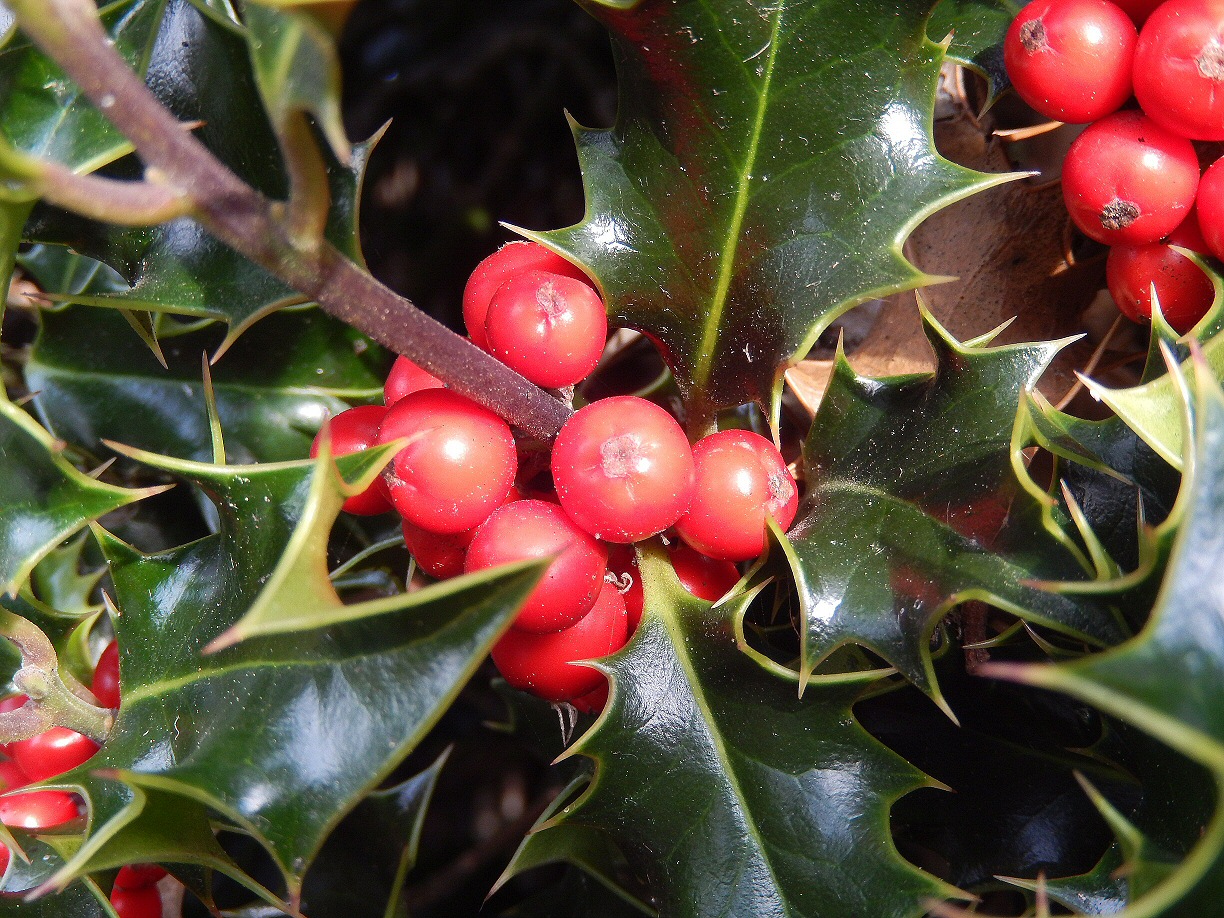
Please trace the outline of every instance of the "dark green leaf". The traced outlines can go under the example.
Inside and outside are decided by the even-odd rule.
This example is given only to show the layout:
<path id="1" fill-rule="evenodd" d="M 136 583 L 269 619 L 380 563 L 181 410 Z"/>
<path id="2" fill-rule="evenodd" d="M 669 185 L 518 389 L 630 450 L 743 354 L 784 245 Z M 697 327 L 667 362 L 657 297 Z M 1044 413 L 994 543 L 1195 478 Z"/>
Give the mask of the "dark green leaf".
<path id="1" fill-rule="evenodd" d="M 406 918 L 408 912 L 401 898 L 404 879 L 415 862 L 422 826 L 438 776 L 446 760 L 445 754 L 429 769 L 394 787 L 372 793 L 340 824 L 324 846 L 304 885 L 302 910 L 313 918 Z"/>
<path id="2" fill-rule="evenodd" d="M 142 455 L 143 460 L 188 479 L 213 497 L 219 513 L 219 532 L 189 545 L 148 556 L 102 533 L 120 612 L 116 622 L 123 678 L 123 702 L 113 731 L 101 752 L 88 764 L 57 781 L 84 789 L 93 810 L 92 834 L 73 868 L 103 853 L 111 835 L 133 817 L 134 787 L 180 794 L 211 807 L 262 840 L 293 890 L 333 826 L 403 758 L 451 701 L 507 625 L 537 577 L 536 568 L 468 577 L 402 596 L 394 606 L 384 603 L 378 616 L 308 632 L 253 639 L 205 657 L 200 650 L 239 620 L 262 590 L 302 516 L 314 467 L 312 462 L 225 468 Z M 338 461 L 351 471 L 363 456 Z"/>
<path id="3" fill-rule="evenodd" d="M 54 838 L 40 839 L 18 832 L 18 842 L 31 860 L 28 864 L 15 856 L 4 881 L 3 892 L 0 896 L 0 916 L 12 916 L 16 918 L 113 918 L 106 895 L 89 879 L 76 883 L 60 894 L 47 896 L 27 902 L 24 895 L 37 888 L 50 879 L 64 865 L 64 851 L 71 850 L 73 844 L 70 839 Z"/>
<path id="4" fill-rule="evenodd" d="M 647 593 L 647 614 L 629 646 L 605 663 L 615 685 L 605 715 L 574 749 L 596 760 L 596 776 L 588 793 L 562 813 L 566 821 L 605 830 L 647 876 L 663 916 L 785 915 L 821 918 L 897 918 L 922 915 L 924 899 L 953 892 L 899 857 L 889 835 L 889 808 L 900 796 L 925 784 L 921 774 L 870 736 L 851 716 L 855 686 L 816 686 L 800 699 L 795 682 L 770 674 L 737 648 L 737 610 L 745 599 L 715 608 L 683 591 L 662 552 L 654 548 L 643 554 L 641 566 Z"/>
<path id="5" fill-rule="evenodd" d="M 942 50 L 925 37 L 930 2 L 823 3 L 816 0 L 678 0 L 672 3 L 584 0 L 584 6 L 611 30 L 620 79 L 618 122 L 610 131 L 576 130 L 589 208 L 582 224 L 536 237 L 587 266 L 599 280 L 613 318 L 657 336 L 697 417 L 751 400 L 768 403 L 782 363 L 805 352 L 835 317 L 856 304 L 927 280 L 902 256 L 901 243 L 923 215 L 1000 180 L 957 167 L 935 154 L 930 125 Z"/>
<path id="6" fill-rule="evenodd" d="M 97 481 L 79 471 L 61 455 L 62 447 L 22 409 L 0 395 L 0 592 L 15 595 L 36 564 L 57 545 L 98 517 L 156 492 L 161 489 L 128 490 Z"/>
<path id="7" fill-rule="evenodd" d="M 951 36 L 948 52 L 949 57 L 977 71 L 989 80 L 991 98 L 1011 86 L 1003 62 L 1002 46 L 1004 37 L 1012 21 L 1027 0 L 941 0 L 933 14 L 927 31 L 934 41 L 943 41 L 945 37 Z"/>
<path id="8" fill-rule="evenodd" d="M 30 388 L 38 392 L 34 405 L 59 436 L 92 451 L 100 451 L 104 439 L 183 458 L 204 459 L 213 456 L 201 376 L 201 355 L 215 348 L 225 332 L 213 328 L 163 341 L 168 370 L 163 368 L 115 312 L 77 306 L 62 311 L 42 313 L 42 330 L 25 371 Z M 212 378 L 230 460 L 237 463 L 288 460 L 306 457 L 311 441 L 326 416 L 337 414 L 348 406 L 341 399 L 371 400 L 381 392 L 382 351 L 356 332 L 314 309 L 270 317 L 238 341 L 212 369 Z"/>
<path id="9" fill-rule="evenodd" d="M 1018 484 L 1011 466 L 1012 427 L 1020 396 L 1031 387 L 1061 345 L 1057 343 L 996 347 L 961 345 L 926 315 L 927 334 L 938 360 L 935 374 L 877 380 L 857 376 L 844 359 L 839 360 L 804 448 L 808 493 L 786 547 L 798 582 L 802 606 L 802 674 L 805 678 L 838 647 L 857 643 L 877 653 L 938 700 L 930 656 L 930 639 L 948 610 L 967 599 L 983 600 L 1029 620 L 1098 643 L 1118 642 L 1125 635 L 1113 611 L 1087 598 L 1074 598 L 1039 589 L 1031 580 L 1086 580 L 1083 562 L 1063 532 L 1044 517 L 1038 504 Z"/>
<path id="10" fill-rule="evenodd" d="M 90 172 L 127 154 L 133 147 L 86 98 L 62 70 L 27 42 L 21 33 L 14 31 L 0 53 L 0 129 L 11 144 L 25 154 L 55 161 L 77 172 Z M 139 74 L 147 71 L 166 6 L 166 0 L 121 0 L 105 6 L 99 15 L 117 50 Z"/>
<path id="11" fill-rule="evenodd" d="M 1210 770 L 1215 780 L 1216 812 L 1201 819 L 1193 850 L 1177 869 L 1147 873 L 1143 887 L 1155 883 L 1155 889 L 1132 889 L 1132 904 L 1141 903 L 1142 914 L 1174 918 L 1209 915 L 1224 895 L 1224 810 L 1218 799 L 1219 787 L 1224 786 L 1224 712 L 1217 701 L 1224 690 L 1224 595 L 1218 590 L 1220 565 L 1224 563 L 1224 531 L 1219 522 L 1224 511 L 1224 394 L 1202 365 L 1195 378 L 1194 433 L 1186 456 L 1183 490 L 1172 518 L 1179 526 L 1163 585 L 1148 625 L 1137 637 L 1115 649 L 1058 666 L 995 667 L 998 675 L 1065 692 L 1082 699 L 1128 723 Z M 1134 844 L 1127 855 L 1136 858 Z"/>

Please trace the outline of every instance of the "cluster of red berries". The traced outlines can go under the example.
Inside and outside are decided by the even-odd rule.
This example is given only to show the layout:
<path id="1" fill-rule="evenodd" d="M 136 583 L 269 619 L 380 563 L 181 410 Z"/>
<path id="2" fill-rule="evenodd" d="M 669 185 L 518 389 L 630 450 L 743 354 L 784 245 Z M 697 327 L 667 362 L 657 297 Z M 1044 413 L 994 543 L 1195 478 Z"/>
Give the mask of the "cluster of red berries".
<path id="1" fill-rule="evenodd" d="M 642 593 L 631 544 L 674 529 L 670 558 L 683 585 L 712 602 L 740 579 L 736 563 L 758 556 L 764 550 L 767 515 L 785 529 L 795 517 L 799 491 L 779 451 L 770 440 L 742 429 L 716 432 L 691 445 L 677 421 L 661 406 L 636 396 L 611 397 L 582 406 L 559 432 L 544 472 L 531 462 L 520 463 L 514 433 L 500 417 L 445 387 L 439 380 L 401 356 L 385 382 L 385 406 L 353 407 L 328 422 L 332 453 L 343 455 L 378 444 L 407 440 L 379 481 L 344 505 L 358 515 L 398 510 L 408 550 L 422 570 L 441 579 L 528 559 L 554 558 L 492 654 L 508 683 L 553 702 L 567 701 L 588 712 L 601 709 L 607 688 L 601 673 L 572 663 L 608 655 L 626 644 L 642 615 Z M 570 263 L 533 242 L 515 242 L 504 247 L 477 266 L 464 291 L 463 313 L 471 339 L 533 382 L 552 389 L 573 386 L 590 374 L 601 357 L 607 333 L 606 310 L 590 280 Z M 322 432 L 311 450 L 318 456 Z"/>
<path id="2" fill-rule="evenodd" d="M 54 727 L 31 738 L 2 746 L 4 755 L 0 762 L 0 794 L 59 776 L 88 761 L 101 747 L 89 737 L 63 727 Z M 0 824 L 34 831 L 44 831 L 70 825 L 82 816 L 81 803 L 76 795 L 67 791 L 47 789 L 0 797 Z M 161 898 L 155 886 L 166 872 L 155 865 L 133 865 L 120 869 L 115 882 L 111 902 L 120 918 L 162 918 Z M 105 647 L 95 667 L 90 688 L 99 705 L 115 710 L 120 704 L 119 655 L 117 643 L 112 640 Z M 13 711 L 25 705 L 29 699 L 23 693 L 0 699 L 0 711 Z M 0 844 L 0 875 L 4 874 L 11 859 L 11 851 Z"/>
<path id="3" fill-rule="evenodd" d="M 1134 321 L 1151 320 L 1153 286 L 1163 315 L 1177 332 L 1186 333 L 1205 315 L 1214 299 L 1214 288 L 1204 271 L 1170 246 L 1224 259 L 1224 158 L 1217 159 L 1200 176 L 1200 158 L 1194 142 L 1224 141 L 1224 3 L 1219 0 L 1038 0 L 1025 6 L 1010 27 L 1004 46 L 1006 70 L 1019 96 L 1039 113 L 1056 120 L 1079 124 L 1092 122 L 1074 142 L 1066 155 L 1061 182 L 1072 221 L 1088 236 L 1112 247 L 1107 264 L 1108 287 L 1120 310 Z M 1125 108 L 1134 96 L 1139 108 Z M 1211 158 L 1210 148 L 1202 146 L 1203 156 Z"/>

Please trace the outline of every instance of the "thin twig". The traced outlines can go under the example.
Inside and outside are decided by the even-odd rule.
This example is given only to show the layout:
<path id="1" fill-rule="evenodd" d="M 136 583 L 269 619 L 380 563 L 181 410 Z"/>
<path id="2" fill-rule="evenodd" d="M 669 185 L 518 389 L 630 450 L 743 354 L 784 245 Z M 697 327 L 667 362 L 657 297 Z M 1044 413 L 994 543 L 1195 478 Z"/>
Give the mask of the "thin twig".
<path id="1" fill-rule="evenodd" d="M 98 22 L 95 5 L 89 0 L 8 0 L 25 34 L 61 67 L 100 110 L 131 141 L 147 167 L 156 168 L 159 180 L 191 200 L 193 217 L 213 235 L 337 317 L 447 382 L 451 388 L 498 413 L 511 423 L 539 439 L 550 440 L 573 412 L 565 405 L 421 311 L 361 269 L 330 244 L 304 248 L 296 243 L 282 202 L 271 201 L 237 177 L 177 121 L 119 55 Z"/>

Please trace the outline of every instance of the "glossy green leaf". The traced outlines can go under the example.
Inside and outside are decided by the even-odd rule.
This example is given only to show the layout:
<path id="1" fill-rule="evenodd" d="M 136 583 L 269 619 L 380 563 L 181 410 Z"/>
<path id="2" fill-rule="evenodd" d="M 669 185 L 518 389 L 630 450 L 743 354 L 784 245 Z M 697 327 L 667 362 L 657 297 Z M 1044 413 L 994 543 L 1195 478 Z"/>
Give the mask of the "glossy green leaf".
<path id="1" fill-rule="evenodd" d="M 583 264 L 598 278 L 612 318 L 657 336 L 697 418 L 751 400 L 768 403 L 782 364 L 806 351 L 833 319 L 857 303 L 929 281 L 901 255 L 903 239 L 923 217 L 956 199 L 1005 179 L 962 170 L 935 154 L 930 123 L 942 49 L 926 38 L 926 18 L 933 4 L 902 2 L 828 3 L 815 0 L 679 0 L 673 3 L 588 0 L 583 5 L 611 31 L 621 85 L 617 123 L 610 131 L 575 130 L 587 197 L 587 217 L 571 229 L 532 236 Z"/>
<path id="2" fill-rule="evenodd" d="M 225 333 L 218 327 L 163 340 L 162 349 L 169 368 L 163 368 L 116 312 L 76 306 L 62 311 L 42 313 L 42 329 L 25 370 L 29 386 L 38 393 L 33 405 L 58 436 L 95 452 L 108 440 L 183 458 L 211 459 L 212 447 L 203 389 L 200 357 L 216 347 Z M 230 461 L 238 463 L 304 458 L 323 419 L 348 407 L 342 399 L 373 400 L 381 391 L 384 353 L 358 333 L 315 309 L 270 317 L 241 338 L 210 371 Z"/>
<path id="3" fill-rule="evenodd" d="M 87 101 L 73 82 L 51 61 L 28 43 L 20 32 L 13 31 L 0 51 L 0 130 L 14 147 L 28 155 L 53 160 L 77 172 L 90 172 L 129 153 L 133 146 L 109 122 L 104 114 Z M 117 50 L 139 74 L 148 70 L 166 6 L 166 0 L 122 0 L 105 5 L 99 15 Z"/>
<path id="4" fill-rule="evenodd" d="M 746 599 L 715 608 L 683 591 L 662 552 L 654 548 L 643 554 L 641 566 L 647 597 L 647 615 L 628 647 L 604 663 L 615 687 L 602 719 L 573 748 L 595 760 L 597 771 L 589 791 L 561 814 L 565 821 L 606 831 L 647 878 L 663 916 L 785 915 L 821 918 L 899 918 L 924 914 L 923 899 L 954 892 L 900 858 L 889 835 L 889 810 L 894 800 L 924 784 L 924 776 L 871 737 L 851 716 L 854 686 L 817 686 L 800 699 L 794 682 L 766 671 L 737 648 L 737 616 Z"/>
<path id="5" fill-rule="evenodd" d="M 157 492 L 160 488 L 136 490 L 121 488 L 98 481 L 82 473 L 62 456 L 63 444 L 59 443 L 24 411 L 4 397 L 0 397 L 0 592 L 12 595 L 23 585 L 35 565 L 59 544 L 100 516 Z"/>
<path id="6" fill-rule="evenodd" d="M 153 228 L 123 228 L 106 225 L 44 207 L 36 210 L 26 229 L 28 240 L 65 245 L 111 266 L 131 284 L 131 290 L 74 297 L 76 302 L 221 320 L 229 324 L 229 335 L 219 346 L 223 349 L 253 323 L 282 307 L 303 302 L 304 297 L 210 236 L 187 217 Z M 164 13 L 149 64 L 149 81 L 161 100 L 182 120 L 202 122 L 196 134 L 205 145 L 242 178 L 270 197 L 283 199 L 287 193 L 287 180 L 274 132 L 262 107 L 244 33 L 185 0 L 160 0 Z M 347 166 L 327 155 L 331 205 L 326 231 L 329 239 L 358 262 L 357 213 L 363 171 L 374 141 L 356 145 Z M 140 172 L 131 156 L 108 171 L 118 177 L 132 177 Z M 71 291 L 51 289 L 50 294 L 66 294 Z"/>
<path id="7" fill-rule="evenodd" d="M 242 617 L 262 590 L 303 515 L 315 463 L 216 467 L 139 454 L 141 460 L 193 482 L 213 498 L 219 514 L 218 533 L 163 553 L 145 554 L 100 532 L 116 590 L 123 701 L 113 732 L 95 759 L 56 782 L 83 789 L 92 807 L 91 837 L 71 866 L 74 870 L 103 853 L 113 834 L 141 816 L 134 799 L 134 787 L 182 795 L 207 806 L 249 831 L 267 847 L 293 891 L 332 827 L 404 757 L 453 699 L 507 625 L 538 575 L 535 569 L 490 573 L 407 594 L 376 616 L 312 631 L 250 640 L 205 657 L 201 650 Z M 338 460 L 348 471 L 361 456 Z"/>
<path id="8" fill-rule="evenodd" d="M 940 41 L 949 36 L 948 57 L 977 71 L 989 80 L 991 98 L 1011 86 L 1003 62 L 1002 46 L 1004 37 L 1012 21 L 1027 0 L 943 0 L 936 6 L 927 31 L 933 40 Z"/>
<path id="9" fill-rule="evenodd" d="M 1196 382 L 1192 447 L 1186 455 L 1183 491 L 1173 515 L 1180 526 L 1164 582 L 1149 623 L 1137 637 L 1115 649 L 1058 666 L 994 667 L 995 674 L 1067 693 L 1088 702 L 1151 736 L 1211 771 L 1217 810 L 1199 823 L 1196 844 L 1185 860 L 1150 890 L 1137 889 L 1124 915 L 1176 918 L 1211 914 L 1224 894 L 1224 808 L 1219 801 L 1224 782 L 1224 720 L 1218 700 L 1224 688 L 1224 598 L 1217 586 L 1219 566 L 1224 562 L 1224 532 L 1219 523 L 1224 507 L 1224 394 L 1202 367 Z"/>
<path id="10" fill-rule="evenodd" d="M 288 121 L 297 113 L 310 114 L 322 129 L 333 152 L 342 161 L 346 161 L 351 151 L 340 113 L 340 68 L 333 39 L 317 20 L 304 12 L 278 9 L 253 0 L 245 5 L 245 25 L 250 45 L 255 76 L 266 109 L 275 125 L 283 132 Z"/>
<path id="11" fill-rule="evenodd" d="M 394 787 L 372 793 L 341 823 L 323 848 L 317 861 L 307 875 L 303 891 L 302 910 L 313 918 L 405 918 L 408 914 L 402 895 L 405 879 L 415 862 L 424 820 L 438 776 L 447 761 L 444 754 L 433 766 Z"/>
<path id="12" fill-rule="evenodd" d="M 959 344 L 927 315 L 926 330 L 938 362 L 935 374 L 877 380 L 858 376 L 844 359 L 839 360 L 804 448 L 808 493 L 785 546 L 799 587 L 802 609 L 802 677 L 806 677 L 837 648 L 854 643 L 871 649 L 939 700 L 930 657 L 930 639 L 945 614 L 958 603 L 973 599 L 985 601 L 1034 622 L 1098 644 L 1115 643 L 1126 636 L 1113 610 L 1088 598 L 1074 598 L 1039 589 L 1031 580 L 1089 580 L 1068 537 L 1045 521 L 1036 502 L 1019 487 L 1010 465 L 1012 426 L 1021 395 L 1032 387 L 1061 343 L 992 347 Z"/>
<path id="13" fill-rule="evenodd" d="M 31 860 L 28 864 L 14 857 L 0 889 L 0 916 L 19 918 L 115 918 L 106 896 L 93 881 L 87 880 L 77 883 L 61 893 L 27 901 L 26 895 L 46 882 L 64 865 L 65 852 L 74 847 L 71 839 L 50 837 L 39 839 L 19 831 L 16 839 Z"/>

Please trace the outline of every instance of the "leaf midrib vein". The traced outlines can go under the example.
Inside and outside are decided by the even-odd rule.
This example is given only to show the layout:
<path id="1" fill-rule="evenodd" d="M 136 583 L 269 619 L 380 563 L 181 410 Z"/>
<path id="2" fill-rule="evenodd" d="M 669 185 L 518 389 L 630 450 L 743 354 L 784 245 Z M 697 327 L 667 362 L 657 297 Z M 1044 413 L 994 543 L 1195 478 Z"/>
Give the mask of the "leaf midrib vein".
<path id="1" fill-rule="evenodd" d="M 735 267 L 742 230 L 749 203 L 752 175 L 758 153 L 770 96 L 770 89 L 781 40 L 781 25 L 786 4 L 780 2 L 774 13 L 770 38 L 770 46 L 750 140 L 739 178 L 735 204 L 721 253 L 719 276 L 704 326 L 701 345 L 696 358 L 694 378 L 699 386 L 707 386 L 713 365 L 715 349 Z"/>
<path id="2" fill-rule="evenodd" d="M 760 862 L 768 872 L 774 889 L 787 913 L 791 913 L 775 871 L 765 854 L 766 847 L 760 830 L 751 814 L 737 774 L 733 768 L 722 734 L 717 728 L 713 713 L 707 701 L 689 652 L 686 637 L 681 631 L 674 615 L 662 616 L 676 654 L 677 660 L 689 681 L 694 700 L 702 716 L 712 748 L 717 756 L 730 789 L 734 793 L 740 814 L 751 837 L 756 841 L 760 855 Z M 743 863 L 739 872 L 743 873 Z"/>

